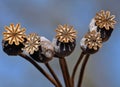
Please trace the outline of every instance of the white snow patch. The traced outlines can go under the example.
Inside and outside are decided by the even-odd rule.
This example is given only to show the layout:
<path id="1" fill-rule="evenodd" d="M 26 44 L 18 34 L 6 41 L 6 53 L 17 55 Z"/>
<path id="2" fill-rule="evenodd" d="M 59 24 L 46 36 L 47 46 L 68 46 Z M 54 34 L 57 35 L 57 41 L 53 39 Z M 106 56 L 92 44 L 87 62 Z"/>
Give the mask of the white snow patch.
<path id="1" fill-rule="evenodd" d="M 96 31 L 97 30 L 97 26 L 95 26 L 95 22 L 96 22 L 94 18 L 93 18 L 90 23 L 89 26 L 90 32 L 94 30 Z"/>
<path id="2" fill-rule="evenodd" d="M 87 48 L 87 44 L 86 46 L 85 43 L 86 38 L 83 37 L 80 42 L 80 46 L 85 49 Z"/>

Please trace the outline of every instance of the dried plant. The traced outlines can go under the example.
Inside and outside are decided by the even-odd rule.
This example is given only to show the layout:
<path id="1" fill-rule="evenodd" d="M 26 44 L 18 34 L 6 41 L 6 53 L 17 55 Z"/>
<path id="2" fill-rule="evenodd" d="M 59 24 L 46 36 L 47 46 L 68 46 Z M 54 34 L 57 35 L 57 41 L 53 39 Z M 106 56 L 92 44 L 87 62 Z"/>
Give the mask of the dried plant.
<path id="1" fill-rule="evenodd" d="M 87 33 L 84 38 L 87 39 L 85 41 L 85 45 L 87 45 L 89 49 L 92 49 L 97 50 L 97 49 L 102 47 L 102 39 L 100 35 L 100 32 L 96 32 L 95 30 L 92 31 Z"/>
<path id="2" fill-rule="evenodd" d="M 39 50 L 40 42 L 41 41 L 39 36 L 35 33 L 33 33 L 29 34 L 26 38 L 27 38 L 27 40 L 24 44 L 25 47 L 22 49 L 28 53 L 33 54 L 35 52 L 33 51 L 38 51 Z"/>
<path id="3" fill-rule="evenodd" d="M 115 17 L 115 15 L 110 15 L 110 11 L 106 11 L 102 10 L 100 12 L 96 13 L 95 19 L 96 21 L 96 25 L 100 27 L 101 28 L 105 27 L 106 30 L 109 30 L 111 27 L 113 29 L 116 22 L 114 19 Z"/>
<path id="4" fill-rule="evenodd" d="M 49 61 L 54 59 L 54 57 L 58 58 L 60 67 L 61 69 L 65 85 L 65 87 L 74 87 L 75 85 L 75 78 L 76 72 L 78 69 L 78 67 L 81 63 L 80 73 L 78 79 L 77 87 L 82 87 L 82 83 L 86 65 L 90 55 L 96 53 L 101 48 L 104 41 L 104 39 L 105 39 L 111 36 L 111 28 L 114 28 L 114 24 L 117 22 L 114 20 L 115 16 L 114 15 L 110 16 L 110 11 L 106 11 L 101 10 L 100 12 L 96 14 L 95 18 L 93 18 L 90 24 L 90 28 L 88 32 L 84 35 L 80 42 L 80 46 L 82 50 L 82 51 L 73 69 L 72 76 L 71 76 L 69 72 L 69 68 L 65 57 L 70 55 L 74 50 L 76 46 L 76 42 L 77 32 L 78 31 L 74 30 L 73 26 L 68 26 L 67 24 L 63 25 L 58 25 L 57 29 L 55 30 L 56 32 L 56 36 L 52 42 L 50 41 L 46 38 L 42 36 L 38 36 L 36 33 L 32 33 L 27 35 L 25 34 L 25 30 L 23 27 L 21 30 L 20 25 L 21 24 L 17 24 L 15 27 L 14 24 L 10 24 L 10 27 L 5 27 L 6 32 L 3 32 L 3 42 L 2 40 L 3 51 L 9 55 L 18 55 L 25 59 L 35 66 L 55 87 L 63 87 L 63 83 L 62 85 L 61 82 L 51 66 L 50 67 Z M 48 70 L 49 70 L 50 74 L 43 69 L 38 63 L 44 63 Z M 19 49 L 16 53 L 16 48 Z"/>
<path id="5" fill-rule="evenodd" d="M 24 40 L 25 36 L 25 30 L 23 27 L 21 30 L 20 25 L 21 24 L 17 24 L 15 27 L 14 24 L 10 24 L 9 28 L 7 25 L 5 28 L 6 32 L 3 32 L 4 40 L 9 42 L 9 44 L 11 44 L 15 43 L 15 45 L 19 45 L 20 43 L 21 41 L 21 44 Z"/>
<path id="6" fill-rule="evenodd" d="M 63 25 L 58 25 L 58 28 L 56 30 L 56 34 L 57 32 L 56 37 L 60 42 L 68 43 L 69 42 L 73 42 L 76 37 L 76 32 L 77 34 L 76 30 L 74 30 L 73 26 L 68 26 L 66 23 L 65 25 L 61 26 Z"/>

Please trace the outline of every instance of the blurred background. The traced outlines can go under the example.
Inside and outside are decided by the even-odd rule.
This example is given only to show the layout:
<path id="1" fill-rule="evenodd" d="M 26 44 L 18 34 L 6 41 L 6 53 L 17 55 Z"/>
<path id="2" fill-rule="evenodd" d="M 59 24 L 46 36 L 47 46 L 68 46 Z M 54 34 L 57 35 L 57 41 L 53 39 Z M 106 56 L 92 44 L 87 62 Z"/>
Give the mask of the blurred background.
<path id="1" fill-rule="evenodd" d="M 0 36 L 0 41 L 2 41 L 2 32 L 4 31 L 4 27 L 5 25 L 9 26 L 10 23 L 15 23 L 13 24 L 19 23 L 24 27 L 27 29 L 27 34 L 34 32 L 37 32 L 39 35 L 44 36 L 50 40 L 52 40 L 55 35 L 55 30 L 58 24 L 66 24 L 73 25 L 76 30 L 78 31 L 77 46 L 75 50 L 67 59 L 68 64 L 70 72 L 71 74 L 72 72 L 73 67 L 77 60 L 81 51 L 79 43 L 82 37 L 88 30 L 88 26 L 91 20 L 99 10 L 110 10 L 112 14 L 116 15 L 116 19 L 117 23 L 111 37 L 108 41 L 104 43 L 102 48 L 96 54 L 92 55 L 91 56 L 88 62 L 85 72 L 85 74 L 83 82 L 82 87 L 120 87 L 120 27 L 120 4 L 119 6 L 120 1 L 118 0 L 64 0 L 0 0 Z M 35 67 L 28 62 L 22 58 L 18 56 L 9 56 L 5 54 L 2 50 L 2 46 L 0 46 L 0 87 L 54 87 Z M 62 83 L 64 83 L 58 63 L 58 59 L 53 59 L 50 63 L 53 68 L 59 77 Z M 76 84 L 77 82 L 77 78 L 79 74 L 79 69 L 76 76 Z M 40 64 L 43 68 L 47 70 L 44 65 L 45 64 Z"/>

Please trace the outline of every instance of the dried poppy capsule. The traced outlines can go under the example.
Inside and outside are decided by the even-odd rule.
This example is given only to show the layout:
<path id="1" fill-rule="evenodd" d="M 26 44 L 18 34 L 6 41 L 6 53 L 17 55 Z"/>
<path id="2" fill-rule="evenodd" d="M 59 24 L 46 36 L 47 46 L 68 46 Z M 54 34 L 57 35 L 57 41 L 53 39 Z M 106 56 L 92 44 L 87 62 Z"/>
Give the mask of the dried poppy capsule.
<path id="1" fill-rule="evenodd" d="M 95 26 L 93 27 L 97 26 L 97 31 L 101 33 L 101 37 L 103 42 L 107 41 L 111 35 L 112 32 L 114 28 L 114 26 L 116 22 L 114 19 L 115 17 L 115 15 L 110 15 L 110 11 L 106 11 L 102 10 L 100 12 L 96 13 L 96 17 L 95 15 L 94 20 L 93 18 L 90 24 L 90 26 Z M 90 31 L 92 29 L 93 31 L 92 27 L 90 27 Z"/>
<path id="2" fill-rule="evenodd" d="M 32 33 L 26 36 L 27 41 L 24 43 L 25 48 L 24 46 L 23 50 L 31 56 L 34 60 L 39 61 L 40 59 L 39 60 L 40 56 L 39 57 L 40 50 L 39 52 L 40 41 L 41 41 L 39 36 L 35 33 Z"/>
<path id="3" fill-rule="evenodd" d="M 63 25 L 58 25 L 57 29 L 56 30 L 56 34 L 57 32 L 56 37 L 53 41 L 53 42 L 55 49 L 55 56 L 62 57 L 64 57 L 70 55 L 73 51 L 76 45 L 76 39 L 75 41 L 77 32 L 78 31 L 74 30 L 73 26 L 68 26 L 66 23 L 65 25 L 61 26 Z"/>
<path id="4" fill-rule="evenodd" d="M 54 47 L 52 43 L 47 39 L 45 37 L 41 37 L 40 48 L 39 46 L 40 54 L 40 62 L 46 63 L 47 62 L 51 60 L 52 60 L 53 57 L 55 52 L 54 51 Z"/>
<path id="5" fill-rule="evenodd" d="M 54 48 L 51 42 L 47 39 L 43 37 L 39 37 L 36 33 L 32 33 L 27 36 L 27 40 L 25 44 L 24 42 L 25 47 L 23 49 L 25 52 L 29 54 L 32 58 L 38 62 L 42 62 L 45 63 L 52 59 L 54 54 Z"/>
<path id="6" fill-rule="evenodd" d="M 17 55 L 21 53 L 23 51 L 20 49 L 24 47 L 23 43 L 25 42 L 26 35 L 25 34 L 25 29 L 20 27 L 20 24 L 16 24 L 16 26 L 13 25 L 15 24 L 10 24 L 9 28 L 7 25 L 5 28 L 6 32 L 3 32 L 3 42 L 2 40 L 3 51 L 9 55 Z"/>
<path id="7" fill-rule="evenodd" d="M 102 39 L 99 32 L 97 32 L 94 30 L 92 31 L 87 33 L 82 39 L 80 43 L 81 47 L 81 49 L 82 49 L 84 53 L 92 54 L 97 52 L 99 49 L 100 48 L 102 47 Z"/>

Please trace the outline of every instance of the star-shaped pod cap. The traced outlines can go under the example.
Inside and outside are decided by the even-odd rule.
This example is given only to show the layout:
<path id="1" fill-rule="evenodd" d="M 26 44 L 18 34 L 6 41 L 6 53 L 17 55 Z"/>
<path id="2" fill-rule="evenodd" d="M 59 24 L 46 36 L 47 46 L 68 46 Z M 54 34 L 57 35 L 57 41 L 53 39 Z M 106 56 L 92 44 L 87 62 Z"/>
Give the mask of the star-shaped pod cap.
<path id="1" fill-rule="evenodd" d="M 31 33 L 27 35 L 26 38 L 26 42 L 24 44 L 25 47 L 22 49 L 25 53 L 29 54 L 34 60 L 39 61 L 40 56 L 39 55 L 40 53 L 39 48 L 41 40 L 39 35 L 35 33 Z"/>
<path id="2" fill-rule="evenodd" d="M 114 20 L 115 16 L 116 15 L 112 15 L 111 16 L 110 11 L 106 11 L 102 10 L 100 12 L 96 13 L 95 19 L 96 21 L 96 25 L 100 27 L 98 28 L 106 28 L 104 29 L 108 30 L 112 28 L 113 30 L 115 23 L 116 25 L 116 21 Z"/>
<path id="3" fill-rule="evenodd" d="M 7 53 L 9 55 L 17 55 L 23 51 L 20 49 L 24 47 L 23 43 L 25 42 L 26 38 L 25 32 L 25 28 L 21 28 L 20 24 L 16 24 L 16 27 L 14 24 L 10 24 L 10 26 L 5 26 L 5 30 L 7 31 L 3 32 L 3 42 L 2 40 L 3 51 Z"/>
<path id="4" fill-rule="evenodd" d="M 77 31 L 72 27 L 74 26 L 70 26 L 66 24 L 64 25 L 58 25 L 58 26 L 56 30 L 56 36 L 54 40 L 53 39 L 53 43 L 55 48 L 55 55 L 62 58 L 63 57 L 70 55 L 73 51 L 76 45 L 76 43 Z"/>
<path id="5" fill-rule="evenodd" d="M 25 47 L 23 49 L 26 53 L 30 54 L 34 54 L 34 52 L 39 50 L 40 42 L 41 41 L 39 36 L 37 35 L 39 34 L 34 33 L 30 33 L 32 34 L 27 35 L 26 39 L 27 39 L 25 43 L 24 42 Z"/>
<path id="6" fill-rule="evenodd" d="M 100 47 L 101 49 L 102 45 L 102 39 L 99 32 L 97 32 L 94 30 L 92 31 L 87 33 L 82 39 L 80 43 L 82 50 L 86 53 L 92 54 L 98 51 Z"/>
<path id="7" fill-rule="evenodd" d="M 77 35 L 77 31 L 75 30 L 74 30 L 73 26 L 68 26 L 66 23 L 65 25 L 61 26 L 63 25 L 58 25 L 57 29 L 56 30 L 56 39 L 61 42 L 65 43 L 74 42 L 75 38 L 76 40 Z"/>

